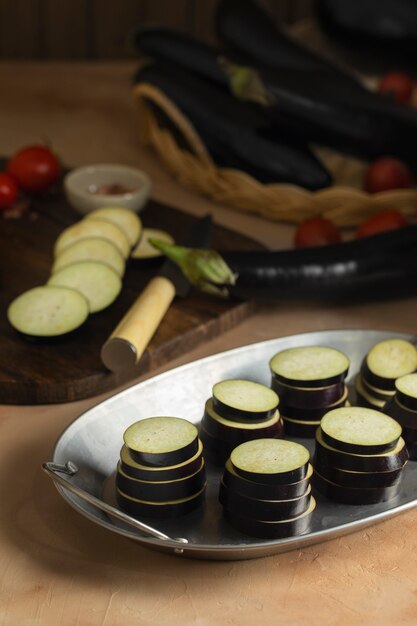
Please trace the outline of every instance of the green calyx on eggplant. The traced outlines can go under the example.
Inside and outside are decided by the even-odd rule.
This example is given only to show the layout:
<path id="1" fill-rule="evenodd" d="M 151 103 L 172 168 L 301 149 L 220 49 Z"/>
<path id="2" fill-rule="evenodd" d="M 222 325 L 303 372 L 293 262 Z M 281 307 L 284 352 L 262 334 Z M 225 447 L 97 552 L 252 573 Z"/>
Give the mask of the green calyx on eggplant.
<path id="1" fill-rule="evenodd" d="M 408 296 L 417 293 L 417 284 L 415 278 L 417 270 L 417 226 L 411 226 L 357 240 L 333 245 L 310 248 L 275 251 L 239 251 L 220 253 L 214 250 L 186 248 L 152 240 L 152 244 L 159 248 L 168 258 L 177 263 L 190 283 L 202 291 L 224 297 L 277 301 L 285 299 L 303 300 L 307 299 L 326 300 L 382 298 Z"/>

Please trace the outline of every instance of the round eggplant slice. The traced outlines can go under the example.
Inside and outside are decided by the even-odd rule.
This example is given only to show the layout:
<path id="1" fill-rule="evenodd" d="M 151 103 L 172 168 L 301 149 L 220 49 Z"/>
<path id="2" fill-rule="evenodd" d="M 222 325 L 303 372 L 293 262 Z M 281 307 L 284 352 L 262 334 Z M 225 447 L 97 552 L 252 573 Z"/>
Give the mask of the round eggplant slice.
<path id="1" fill-rule="evenodd" d="M 374 387 L 369 384 L 366 380 L 361 377 L 359 372 L 355 378 L 355 384 L 357 378 L 359 384 L 360 382 L 360 387 L 368 394 L 372 397 L 378 400 L 387 401 L 395 395 L 395 391 L 391 391 L 381 390 Z"/>
<path id="2" fill-rule="evenodd" d="M 400 482 L 402 475 L 402 468 L 393 471 L 383 472 L 357 472 L 339 469 L 326 464 L 317 460 L 313 470 L 318 473 L 325 479 L 345 487 L 356 488 L 380 488 L 394 486 Z"/>
<path id="3" fill-rule="evenodd" d="M 284 416 L 282 416 L 283 422 L 284 422 L 285 434 L 290 437 L 309 438 L 314 438 L 318 427 L 320 426 L 320 421 L 315 422 L 311 421 L 304 421 L 291 419 Z"/>
<path id="4" fill-rule="evenodd" d="M 316 506 L 315 498 L 311 497 L 308 509 L 300 516 L 285 520 L 275 521 L 256 520 L 224 509 L 223 511 L 225 519 L 235 528 L 241 532 L 246 534 L 264 539 L 275 539 L 288 537 L 303 534 L 308 530 L 311 522 L 311 518 Z"/>
<path id="5" fill-rule="evenodd" d="M 179 517 L 187 514 L 199 507 L 203 504 L 205 495 L 205 486 L 197 493 L 190 497 L 181 499 L 159 502 L 145 501 L 133 498 L 122 492 L 118 488 L 116 491 L 116 496 L 118 504 L 123 510 L 134 517 L 150 517 L 162 519 L 167 519 Z"/>
<path id="6" fill-rule="evenodd" d="M 222 480 L 225 485 L 230 489 L 248 498 L 271 500 L 288 500 L 305 495 L 308 489 L 313 471 L 312 465 L 309 465 L 305 478 L 297 482 L 279 485 L 264 484 L 248 480 L 238 475 L 234 469 L 229 458 L 226 462 Z"/>
<path id="7" fill-rule="evenodd" d="M 308 469 L 310 456 L 308 450 L 303 446 L 294 442 L 277 439 L 258 439 L 243 443 L 234 449 L 231 454 L 231 462 L 234 469 L 240 476 L 256 482 L 271 484 L 284 484 L 304 479 Z"/>
<path id="8" fill-rule="evenodd" d="M 49 338 L 67 335 L 80 327 L 88 317 L 89 309 L 87 300 L 80 292 L 70 288 L 54 286 L 39 286 L 25 292 L 12 301 L 7 310 L 7 316 L 10 324 L 19 332 L 29 337 L 42 338 Z"/>
<path id="9" fill-rule="evenodd" d="M 326 406 L 338 403 L 347 391 L 344 382 L 326 387 L 316 389 L 293 387 L 283 384 L 272 377 L 271 382 L 271 386 L 276 392 L 280 399 L 280 410 L 282 406 L 290 406 L 298 410 L 319 410 Z"/>
<path id="10" fill-rule="evenodd" d="M 401 339 L 389 339 L 378 343 L 372 347 L 363 361 L 361 368 L 361 373 L 364 380 L 370 385 L 382 390 L 391 391 L 395 391 L 395 379 L 414 372 L 417 368 L 417 349 L 411 342 Z"/>
<path id="11" fill-rule="evenodd" d="M 130 243 L 123 231 L 115 224 L 106 220 L 98 219 L 91 220 L 85 219 L 70 226 L 62 231 L 55 244 L 54 255 L 57 256 L 68 247 L 77 241 L 93 237 L 97 237 L 107 239 L 115 245 L 125 259 L 129 256 L 130 248 Z"/>
<path id="12" fill-rule="evenodd" d="M 279 412 L 275 411 L 274 416 L 263 422 L 239 422 L 225 419 L 218 414 L 214 409 L 211 398 L 206 402 L 204 415 L 202 421 L 203 426 L 212 436 L 231 441 L 235 441 L 240 437 L 244 437 L 246 441 L 249 438 L 266 438 L 276 436 L 282 425 L 280 418 Z"/>
<path id="13" fill-rule="evenodd" d="M 197 453 L 199 446 L 198 431 L 195 425 L 185 419 L 174 417 L 152 417 L 133 423 L 124 433 L 124 442 L 134 460 L 138 463 L 150 466 L 171 466 L 187 461 Z"/>
<path id="14" fill-rule="evenodd" d="M 129 241 L 131 247 L 133 247 L 138 241 L 142 231 L 142 224 L 140 219 L 134 211 L 121 207 L 102 207 L 91 212 L 83 219 L 87 220 L 94 219 L 100 219 L 108 221 L 118 226 L 122 230 Z"/>
<path id="15" fill-rule="evenodd" d="M 341 451 L 356 454 L 377 454 L 392 450 L 397 444 L 400 438 L 402 430 L 400 424 L 390 417 L 378 411 L 361 407 L 344 407 L 327 412 L 320 423 L 323 440 L 331 446 Z"/>
<path id="16" fill-rule="evenodd" d="M 386 415 L 388 415 L 400 423 L 403 428 L 403 432 L 405 432 L 405 429 L 417 429 L 417 411 L 413 411 L 400 403 L 397 397 L 396 397 L 391 400 L 384 406 L 383 411 Z"/>
<path id="17" fill-rule="evenodd" d="M 297 407 L 294 407 L 289 404 L 281 402 L 279 408 L 281 414 L 288 418 L 305 422 L 315 422 L 320 421 L 324 414 L 330 410 L 344 406 L 346 404 L 348 396 L 348 388 L 345 386 L 344 392 L 341 398 L 337 402 L 318 408 L 312 408 L 310 407 L 301 409 Z"/>
<path id="18" fill-rule="evenodd" d="M 263 422 L 273 417 L 276 412 L 279 403 L 279 399 L 276 393 L 267 386 L 250 381 L 242 380 L 225 380 L 214 385 L 212 390 L 213 396 L 212 400 L 214 409 L 219 415 L 228 420 L 240 422 L 244 421 L 255 422 Z"/>
<path id="19" fill-rule="evenodd" d="M 287 500 L 268 500 L 249 498 L 233 491 L 222 482 L 220 483 L 219 500 L 223 507 L 231 512 L 255 519 L 261 519 L 265 521 L 277 521 L 294 517 L 302 514 L 307 510 L 310 503 L 311 491 L 310 485 L 306 494 L 298 498 Z"/>
<path id="20" fill-rule="evenodd" d="M 322 346 L 305 346 L 307 347 L 290 348 L 275 355 L 270 361 L 270 368 L 276 381 L 292 386 L 308 388 L 321 388 L 343 382 L 347 375 L 350 363 L 346 355 L 336 349 Z"/>
<path id="21" fill-rule="evenodd" d="M 359 373 L 355 378 L 355 388 L 357 401 L 358 405 L 367 408 L 379 409 L 382 410 L 385 405 L 386 401 L 377 397 L 372 395 L 369 391 L 367 391 L 363 383 L 363 379 Z"/>
<path id="22" fill-rule="evenodd" d="M 163 502 L 169 500 L 175 500 L 189 497 L 198 492 L 202 489 L 206 482 L 206 474 L 205 470 L 204 459 L 201 459 L 200 468 L 193 474 L 187 477 L 169 481 L 158 482 L 154 481 L 151 482 L 138 480 L 130 477 L 124 473 L 119 464 L 116 476 L 116 486 L 120 491 L 133 498 L 155 502 Z"/>
<path id="23" fill-rule="evenodd" d="M 235 443 L 225 441 L 211 435 L 201 425 L 200 430 L 200 437 L 204 447 L 204 458 L 210 463 L 219 466 L 223 466 L 234 448 L 237 447 Z"/>
<path id="24" fill-rule="evenodd" d="M 198 445 L 198 449 L 195 455 L 188 460 L 174 466 L 160 467 L 151 467 L 140 464 L 133 460 L 128 449 L 125 445 L 121 448 L 120 458 L 120 466 L 123 471 L 128 477 L 144 481 L 153 482 L 171 481 L 187 477 L 196 472 L 202 464 L 203 443 L 199 440 Z"/>
<path id="25" fill-rule="evenodd" d="M 104 263 L 93 261 L 80 261 L 67 266 L 53 274 L 48 281 L 48 285 L 72 288 L 78 291 L 87 299 L 89 307 L 91 313 L 96 313 L 106 308 L 113 303 L 121 291 L 122 283 L 119 275 L 108 265 Z"/>
<path id="26" fill-rule="evenodd" d="M 143 228 L 142 234 L 138 243 L 131 253 L 131 259 L 145 263 L 159 260 L 163 258 L 162 252 L 158 249 L 154 248 L 149 241 L 151 239 L 156 239 L 168 244 L 174 244 L 174 239 L 170 234 L 162 230 L 154 228 Z"/>
<path id="27" fill-rule="evenodd" d="M 125 262 L 120 252 L 115 245 L 106 239 L 95 237 L 83 239 L 76 242 L 67 248 L 57 256 L 52 267 L 52 274 L 75 262 L 82 261 L 96 261 L 105 263 L 111 267 L 121 278 L 125 270 Z"/>
<path id="28" fill-rule="evenodd" d="M 395 381 L 396 397 L 399 403 L 409 409 L 417 412 L 417 374 L 410 374 L 399 378 Z"/>
<path id="29" fill-rule="evenodd" d="M 364 472 L 374 472 L 393 471 L 402 468 L 408 459 L 408 454 L 404 439 L 400 438 L 396 447 L 391 451 L 381 454 L 353 454 L 340 451 L 330 446 L 323 440 L 321 429 L 318 429 L 316 436 L 315 459 L 312 466 L 322 463 L 345 470 Z"/>
<path id="30" fill-rule="evenodd" d="M 328 498 L 342 503 L 356 505 L 374 504 L 381 502 L 385 502 L 394 498 L 399 494 L 400 488 L 399 484 L 387 487 L 359 488 L 354 488 L 346 487 L 330 481 L 326 479 L 315 471 L 312 480 L 315 488 Z"/>

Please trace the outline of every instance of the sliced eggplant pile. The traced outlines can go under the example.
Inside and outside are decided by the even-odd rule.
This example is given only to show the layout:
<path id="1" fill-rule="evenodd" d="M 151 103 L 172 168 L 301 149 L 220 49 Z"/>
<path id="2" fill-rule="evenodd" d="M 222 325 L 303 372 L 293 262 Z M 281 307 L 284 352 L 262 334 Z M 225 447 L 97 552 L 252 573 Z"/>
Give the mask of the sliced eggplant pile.
<path id="1" fill-rule="evenodd" d="M 370 504 L 387 501 L 397 495 L 403 469 L 409 457 L 404 440 L 401 436 L 402 429 L 397 421 L 378 411 L 361 407 L 345 407 L 328 412 L 322 419 L 316 434 L 316 445 L 314 461 L 314 484 L 318 490 L 331 499 L 350 504 Z"/>
<path id="2" fill-rule="evenodd" d="M 170 244 L 174 244 L 174 240 L 172 236 L 164 230 L 153 228 L 143 228 L 141 236 L 136 246 L 132 249 L 130 258 L 143 264 L 150 264 L 163 258 L 163 253 L 149 243 L 150 238 Z"/>
<path id="3" fill-rule="evenodd" d="M 264 385 L 244 380 L 226 380 L 215 384 L 212 391 L 213 396 L 207 400 L 200 428 L 200 436 L 203 442 L 207 459 L 214 464 L 223 465 L 235 447 L 247 440 L 271 437 L 278 438 L 283 436 L 283 424 L 278 409 L 279 398 L 275 392 Z"/>
<path id="4" fill-rule="evenodd" d="M 80 292 L 70 288 L 55 286 L 40 286 L 29 290 L 17 297 L 8 307 L 7 316 L 10 323 L 17 331 L 28 337 L 43 338 L 50 338 L 67 335 L 81 326 L 87 318 L 89 313 L 89 306 L 87 300 Z"/>
<path id="5" fill-rule="evenodd" d="M 396 390 L 393 398 L 387 402 L 384 408 L 384 413 L 390 416 L 397 421 L 402 427 L 403 431 L 402 435 L 406 443 L 409 452 L 410 460 L 417 461 L 417 373 L 413 373 L 398 378 L 395 382 L 395 386 Z"/>
<path id="6" fill-rule="evenodd" d="M 315 502 L 311 495 L 310 478 L 312 474 L 312 469 L 309 463 L 310 455 L 305 447 L 293 442 L 276 439 L 259 439 L 245 442 L 234 449 L 226 463 L 219 493 L 219 500 L 222 505 L 226 519 L 235 527 L 244 533 L 264 538 L 275 538 L 300 534 L 308 529 Z"/>
<path id="7" fill-rule="evenodd" d="M 88 220 L 96 220 L 96 219 L 108 221 L 118 226 L 122 230 L 129 241 L 131 247 L 136 245 L 140 237 L 142 230 L 142 224 L 140 219 L 134 211 L 123 207 L 102 207 L 91 212 L 83 219 Z"/>
<path id="8" fill-rule="evenodd" d="M 114 223 L 104 219 L 92 219 L 84 218 L 84 219 L 70 226 L 63 231 L 58 238 L 55 244 L 54 253 L 56 257 L 68 247 L 77 241 L 88 238 L 95 237 L 100 237 L 110 240 L 119 250 L 125 260 L 130 255 L 130 244 L 129 240 L 122 229 Z"/>
<path id="9" fill-rule="evenodd" d="M 52 274 L 75 262 L 82 261 L 96 261 L 108 264 L 121 278 L 125 270 L 125 261 L 117 247 L 109 240 L 97 237 L 93 237 L 86 239 L 82 239 L 74 243 L 68 247 L 55 258 L 52 268 Z"/>
<path id="10" fill-rule="evenodd" d="M 358 404 L 366 407 L 380 409 L 395 395 L 396 391 L 395 383 L 398 378 L 414 372 L 417 368 L 417 349 L 412 342 L 401 339 L 388 339 L 374 345 L 362 361 L 360 372 L 355 380 L 355 386 Z"/>
<path id="11" fill-rule="evenodd" d="M 53 274 L 48 281 L 48 285 L 72 288 L 84 295 L 88 302 L 90 313 L 95 313 L 103 310 L 113 303 L 121 291 L 122 283 L 119 275 L 108 265 L 104 263 L 93 261 L 80 261 L 67 266 Z"/>
<path id="12" fill-rule="evenodd" d="M 103 208 L 95 211 L 79 222 L 65 229 L 59 236 L 55 244 L 55 257 L 50 278 L 46 287 L 38 287 L 18 296 L 9 306 L 9 322 L 17 330 L 27 337 L 43 338 L 64 336 L 82 324 L 89 314 L 101 311 L 113 303 L 119 294 L 122 287 L 121 279 L 125 269 L 125 260 L 129 254 L 132 241 L 136 242 L 142 230 L 141 221 L 135 213 L 124 208 Z M 24 307 L 32 313 L 24 315 Z"/>
<path id="13" fill-rule="evenodd" d="M 124 444 L 122 448 L 116 474 L 116 495 L 119 506 L 133 516 L 141 517 L 170 518 L 187 514 L 203 503 L 206 484 L 205 464 L 202 452 L 203 448 L 198 436 L 198 430 L 193 424 L 184 419 L 172 417 L 151 417 L 132 424 L 124 433 Z"/>
<path id="14" fill-rule="evenodd" d="M 272 376 L 271 387 L 278 393 L 280 400 L 280 413 L 284 422 L 286 434 L 297 437 L 314 437 L 322 417 L 330 410 L 345 406 L 347 401 L 348 393 L 345 381 L 349 368 L 349 359 L 341 352 L 333 348 L 322 346 L 306 346 L 297 348 L 291 348 L 280 352 L 271 358 L 269 363 Z"/>

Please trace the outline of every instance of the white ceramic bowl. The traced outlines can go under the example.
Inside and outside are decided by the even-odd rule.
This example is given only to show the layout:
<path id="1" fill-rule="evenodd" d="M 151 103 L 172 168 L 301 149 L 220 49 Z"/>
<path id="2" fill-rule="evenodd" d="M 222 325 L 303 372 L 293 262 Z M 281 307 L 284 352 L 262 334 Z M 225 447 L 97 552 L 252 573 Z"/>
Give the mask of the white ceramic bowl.
<path id="1" fill-rule="evenodd" d="M 115 164 L 98 164 L 76 168 L 66 175 L 64 179 L 64 188 L 69 204 L 81 214 L 86 214 L 98 208 L 111 206 L 116 207 L 124 207 L 139 212 L 145 205 L 150 195 L 151 183 L 150 178 L 141 170 L 127 166 Z M 127 192 L 117 193 L 100 193 L 101 188 L 116 185 L 125 188 Z"/>

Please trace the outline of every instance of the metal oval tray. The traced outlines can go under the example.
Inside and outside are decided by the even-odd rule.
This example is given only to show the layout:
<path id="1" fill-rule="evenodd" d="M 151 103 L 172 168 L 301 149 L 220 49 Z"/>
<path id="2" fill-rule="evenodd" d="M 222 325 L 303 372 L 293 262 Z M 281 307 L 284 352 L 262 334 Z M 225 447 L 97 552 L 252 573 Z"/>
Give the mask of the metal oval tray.
<path id="1" fill-rule="evenodd" d="M 137 384 L 99 404 L 78 417 L 61 435 L 54 449 L 53 462 L 64 464 L 71 459 L 80 469 L 71 481 L 94 496 L 111 502 L 114 489 L 113 478 L 122 443 L 122 434 L 128 425 L 143 418 L 158 415 L 181 416 L 195 423 L 200 421 L 205 400 L 210 396 L 212 385 L 221 379 L 239 377 L 270 384 L 268 361 L 279 350 L 300 345 L 328 345 L 344 351 L 351 360 L 349 383 L 359 368 L 363 356 L 374 343 L 389 337 L 412 338 L 408 335 L 390 332 L 359 330 L 342 330 L 300 334 L 241 347 L 187 364 Z M 178 550 L 178 543 L 145 536 L 121 522 L 110 518 L 63 487 L 56 485 L 59 492 L 75 510 L 99 525 L 150 548 L 189 557 L 219 560 L 235 560 L 261 557 L 295 549 L 337 537 L 378 522 L 417 505 L 417 463 L 409 462 L 405 468 L 400 494 L 396 499 L 385 503 L 359 506 L 339 504 L 317 494 L 317 504 L 309 532 L 295 537 L 265 541 L 242 534 L 232 528 L 223 518 L 217 495 L 221 469 L 208 467 L 208 485 L 205 505 L 202 509 L 176 520 L 165 521 L 142 519 L 172 537 L 183 536 L 189 541 Z M 313 452 L 313 440 L 299 440 Z"/>

